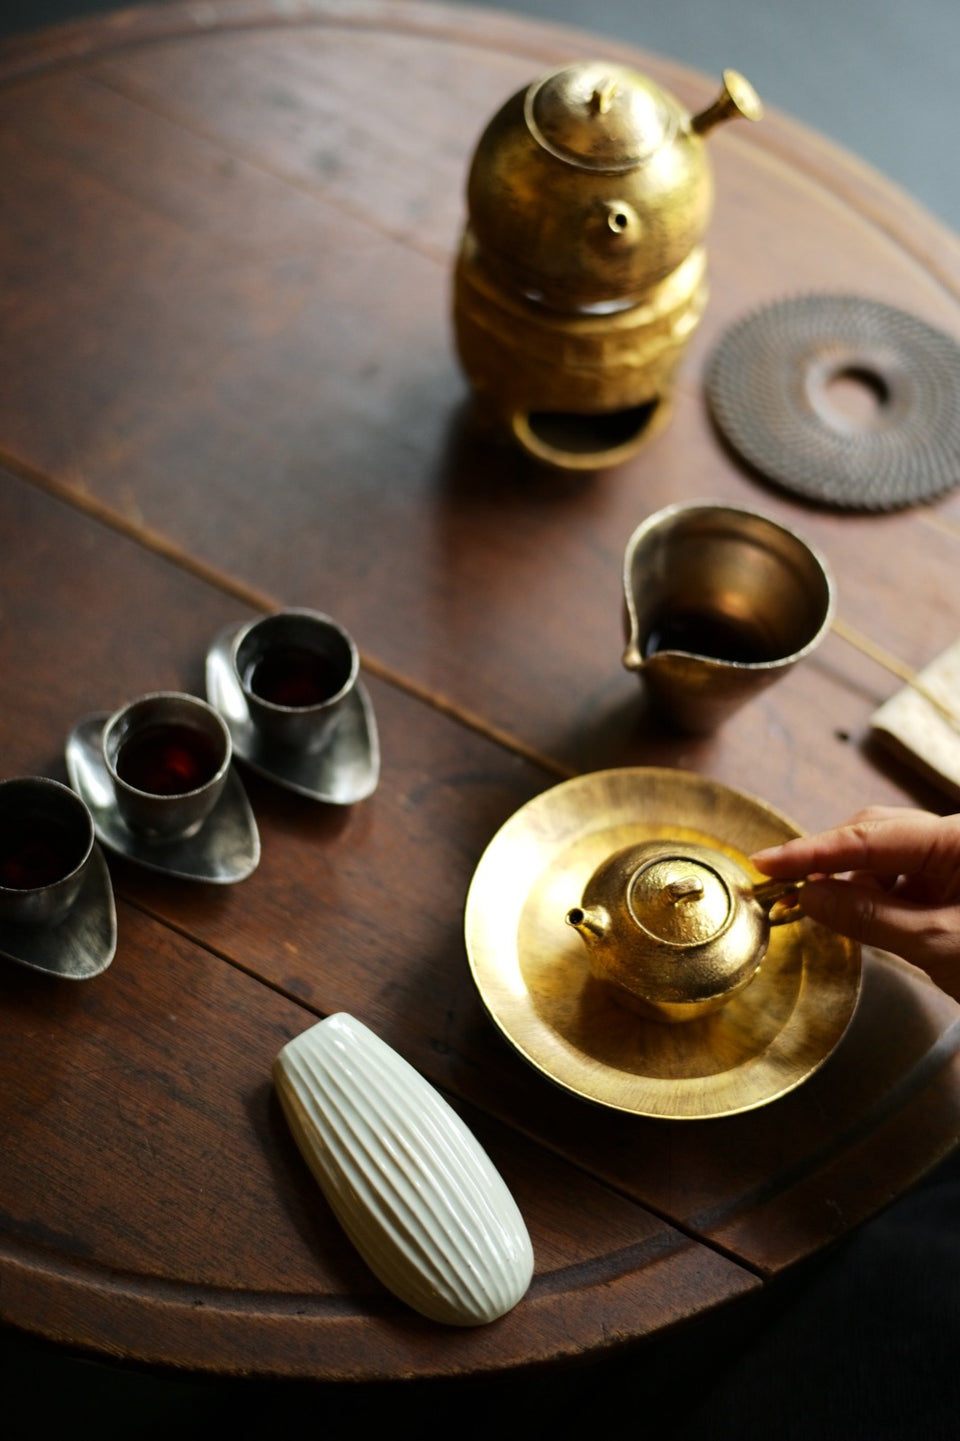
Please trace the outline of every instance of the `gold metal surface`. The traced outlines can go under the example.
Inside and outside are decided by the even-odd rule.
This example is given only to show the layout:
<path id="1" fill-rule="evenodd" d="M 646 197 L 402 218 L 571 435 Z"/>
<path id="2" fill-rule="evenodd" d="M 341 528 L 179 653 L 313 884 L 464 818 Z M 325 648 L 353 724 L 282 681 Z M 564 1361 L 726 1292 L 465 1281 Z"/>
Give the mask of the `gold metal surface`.
<path id="1" fill-rule="evenodd" d="M 671 838 L 626 846 L 606 858 L 589 878 L 580 904 L 567 912 L 566 921 L 580 933 L 590 957 L 593 975 L 617 988 L 620 999 L 644 1016 L 666 1022 L 687 1022 L 720 1008 L 754 977 L 767 951 L 771 926 L 791 921 L 799 912 L 781 908 L 777 917 L 768 913 L 783 896 L 783 885 L 754 887 L 750 874 L 729 855 L 715 848 Z"/>
<path id="2" fill-rule="evenodd" d="M 694 117 L 691 122 L 692 131 L 700 135 L 705 134 L 717 124 L 739 116 L 755 121 L 763 117 L 763 106 L 752 85 L 738 72 L 728 69 L 723 72 L 723 87 L 719 96 L 709 107 Z"/>
<path id="3" fill-rule="evenodd" d="M 860 985 L 860 947 L 806 919 L 772 932 L 766 958 L 755 978 L 716 1012 L 677 1027 L 642 1018 L 621 1003 L 609 985 L 593 976 L 587 949 L 565 920 L 600 864 L 618 850 L 649 840 L 707 846 L 735 860 L 755 882 L 762 879 L 746 859 L 754 851 L 799 833 L 789 821 L 757 799 L 695 774 L 656 768 L 631 768 L 593 773 L 561 783 L 522 807 L 496 834 L 479 862 L 467 896 L 465 929 L 468 957 L 477 987 L 490 1016 L 512 1045 L 546 1077 L 585 1099 L 633 1114 L 674 1119 L 717 1118 L 758 1107 L 788 1092 L 812 1074 L 838 1044 L 853 1014 Z"/>
<path id="4" fill-rule="evenodd" d="M 623 576 L 626 641 L 623 666 L 639 673 L 668 721 L 691 734 L 712 731 L 748 700 L 766 688 L 817 647 L 830 626 L 834 610 L 834 584 L 824 558 L 794 531 L 758 513 L 720 503 L 699 502 L 669 506 L 646 518 L 631 535 L 625 548 Z"/>
<path id="5" fill-rule="evenodd" d="M 614 464 L 635 450 L 645 437 L 651 412 L 669 397 L 675 368 L 706 304 L 704 237 L 712 205 L 712 179 L 702 137 L 711 126 L 740 113 L 756 120 L 763 110 L 746 81 L 728 71 L 720 99 L 693 119 L 676 99 L 630 67 L 601 61 L 583 61 L 546 75 L 512 97 L 490 121 L 475 149 L 467 184 L 468 219 L 456 269 L 453 313 L 460 359 L 487 418 L 538 459 L 570 470 Z"/>
<path id="6" fill-rule="evenodd" d="M 626 893 L 629 910 L 646 932 L 660 941 L 685 948 L 712 940 L 727 928 L 731 913 L 731 892 L 710 862 L 694 855 L 689 846 L 680 858 L 673 854 L 671 847 L 665 855 L 655 853 L 630 880 Z"/>

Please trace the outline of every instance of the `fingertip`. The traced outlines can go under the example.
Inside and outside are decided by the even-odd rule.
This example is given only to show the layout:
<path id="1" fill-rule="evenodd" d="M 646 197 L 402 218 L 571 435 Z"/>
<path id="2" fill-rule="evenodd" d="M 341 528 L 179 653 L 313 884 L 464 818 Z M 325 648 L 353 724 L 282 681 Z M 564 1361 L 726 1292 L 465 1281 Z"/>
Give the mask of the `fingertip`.
<path id="1" fill-rule="evenodd" d="M 806 865 L 808 858 L 802 854 L 798 857 L 793 852 L 792 841 L 778 845 L 764 848 L 754 853 L 750 858 L 752 864 L 762 873 L 777 879 L 790 880 L 802 878 L 806 873 Z"/>
<path id="2" fill-rule="evenodd" d="M 777 846 L 767 847 L 756 852 L 750 857 L 753 864 L 762 871 L 766 871 L 767 863 L 775 862 L 784 847 L 778 845 Z"/>

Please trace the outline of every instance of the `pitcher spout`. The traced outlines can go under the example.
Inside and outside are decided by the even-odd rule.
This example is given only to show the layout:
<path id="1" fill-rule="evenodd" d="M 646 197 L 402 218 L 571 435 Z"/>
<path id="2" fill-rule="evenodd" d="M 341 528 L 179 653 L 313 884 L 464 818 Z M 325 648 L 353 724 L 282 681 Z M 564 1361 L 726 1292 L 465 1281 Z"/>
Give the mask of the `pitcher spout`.
<path id="1" fill-rule="evenodd" d="M 634 639 L 631 639 L 623 652 L 622 663 L 625 668 L 632 671 L 639 672 L 645 664 L 645 658 L 641 648 Z"/>

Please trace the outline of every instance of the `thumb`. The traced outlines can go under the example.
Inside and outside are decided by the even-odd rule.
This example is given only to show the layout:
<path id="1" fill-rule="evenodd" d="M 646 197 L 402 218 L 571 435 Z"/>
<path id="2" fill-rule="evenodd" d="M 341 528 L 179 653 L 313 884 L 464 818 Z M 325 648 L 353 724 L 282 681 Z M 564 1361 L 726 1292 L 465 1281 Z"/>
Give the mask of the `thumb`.
<path id="1" fill-rule="evenodd" d="M 800 896 L 803 911 L 811 918 L 854 940 L 891 952 L 924 968 L 956 948 L 956 918 L 954 913 L 900 900 L 875 887 L 862 886 L 852 881 L 826 879 L 806 882 Z"/>

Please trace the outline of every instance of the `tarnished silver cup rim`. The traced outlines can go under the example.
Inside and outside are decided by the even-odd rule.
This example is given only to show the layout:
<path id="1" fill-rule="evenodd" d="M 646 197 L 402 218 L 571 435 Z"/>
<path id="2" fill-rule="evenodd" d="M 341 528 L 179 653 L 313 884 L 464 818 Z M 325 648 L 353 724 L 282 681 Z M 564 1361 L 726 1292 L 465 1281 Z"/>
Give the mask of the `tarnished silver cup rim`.
<path id="1" fill-rule="evenodd" d="M 132 794 L 153 801 L 176 801 L 200 794 L 221 782 L 228 772 L 232 758 L 232 740 L 228 727 L 219 712 L 202 698 L 185 692 L 162 691 L 147 693 L 137 697 L 118 708 L 105 722 L 102 734 L 102 750 L 105 764 L 112 780 Z M 123 741 L 133 730 L 136 723 L 133 714 L 138 708 L 145 709 L 152 704 L 159 705 L 170 702 L 179 703 L 185 712 L 206 717 L 221 739 L 224 753 L 217 769 L 198 786 L 166 796 L 161 796 L 133 785 L 118 774 L 115 762 Z M 112 741 L 113 735 L 125 724 L 125 728 L 114 747 Z"/>
<path id="2" fill-rule="evenodd" d="M 308 716 L 313 713 L 321 714 L 345 698 L 355 686 L 359 673 L 359 654 L 356 644 L 348 631 L 328 614 L 307 608 L 293 607 L 255 618 L 240 628 L 233 639 L 230 648 L 230 661 L 245 699 L 278 716 Z M 349 667 L 345 678 L 338 690 L 322 700 L 303 706 L 292 706 L 272 701 L 251 689 L 246 680 L 239 659 L 242 647 L 252 634 L 271 625 L 278 628 L 286 621 L 312 623 L 319 623 L 342 642 L 349 657 Z"/>

